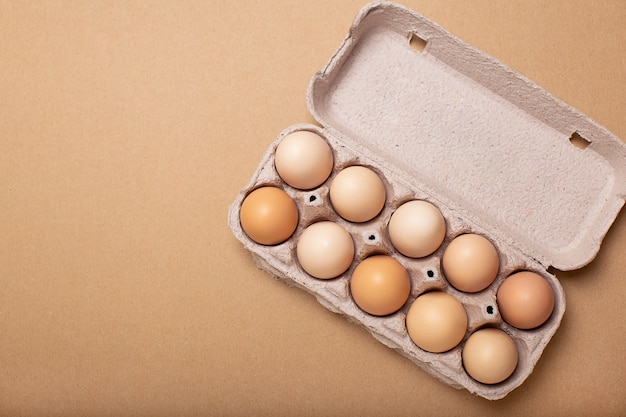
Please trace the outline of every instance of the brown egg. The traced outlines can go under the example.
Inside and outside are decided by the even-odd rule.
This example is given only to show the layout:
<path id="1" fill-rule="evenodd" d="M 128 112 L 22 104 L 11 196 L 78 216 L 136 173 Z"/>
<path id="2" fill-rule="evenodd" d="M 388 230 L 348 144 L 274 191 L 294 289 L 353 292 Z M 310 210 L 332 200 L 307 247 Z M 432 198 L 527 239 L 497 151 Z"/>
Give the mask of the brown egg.
<path id="1" fill-rule="evenodd" d="M 463 305 L 452 295 L 438 291 L 432 291 L 417 297 L 409 309 L 406 319 L 406 325 L 408 333 L 413 342 L 423 350 L 438 353 L 447 351 L 458 345 L 462 340 L 467 330 L 468 318 Z"/>
<path id="2" fill-rule="evenodd" d="M 356 267 L 350 281 L 350 288 L 353 299 L 361 309 L 370 314 L 378 316 L 383 316 L 394 313 L 405 304 L 409 296 L 411 286 L 408 272 L 398 261 L 389 256 L 383 255 L 377 255 L 365 259 Z"/>
<path id="3" fill-rule="evenodd" d="M 288 184 L 295 188 L 302 189 L 310 189 L 320 186 L 329 176 L 333 168 L 333 154 L 329 145 L 322 137 L 310 131 L 303 130 L 291 133 L 283 138 L 277 147 L 275 154 L 275 168 L 282 179 Z"/>
<path id="4" fill-rule="evenodd" d="M 253 240 L 258 243 L 265 245 L 275 245 L 283 242 L 291 236 L 297 227 L 299 215 L 297 207 L 293 199 L 281 189 L 271 186 L 267 186 L 256 189 L 246 196 L 242 204 L 240 211 L 240 223 L 245 233 Z"/>
<path id="5" fill-rule="evenodd" d="M 442 260 L 442 266 L 445 277 L 452 286 L 461 291 L 472 293 L 481 291 L 488 287 L 494 280 L 498 274 L 499 266 L 499 256 L 497 250 L 489 240 L 482 236 L 475 234 L 463 234 L 452 240 L 444 252 Z"/>
<path id="6" fill-rule="evenodd" d="M 552 313 L 554 306 L 554 292 L 548 282 L 541 276 L 533 272 L 527 271 L 521 271 L 506 278 L 498 290 L 496 298 L 499 310 L 504 320 L 511 325 L 520 329 L 532 329 L 538 327 L 548 320 Z"/>
<path id="7" fill-rule="evenodd" d="M 340 216 L 349 221 L 358 223 L 369 221 L 378 215 L 384 207 L 386 199 L 386 193 L 384 185 L 380 177 L 372 170 L 363 166 L 352 166 L 341 170 L 333 180 L 330 187 L 330 198 L 333 208 Z"/>
<path id="8" fill-rule="evenodd" d="M 500 329 L 492 328 L 484 328 L 473 333 L 466 342 L 462 352 L 463 364 L 467 373 L 474 379 L 481 383 L 490 384 L 495 384 L 504 381 L 513 373 L 517 366 L 518 358 L 518 351 L 515 343 L 509 335 Z"/>
<path id="9" fill-rule="evenodd" d="M 354 244 L 351 235 L 342 227 L 334 222 L 326 221 L 321 221 L 311 225 L 304 230 L 298 241 L 296 254 L 299 262 L 303 269 L 310 275 L 316 278 L 323 279 L 329 279 L 334 278 L 344 273 L 350 266 L 354 257 Z"/>

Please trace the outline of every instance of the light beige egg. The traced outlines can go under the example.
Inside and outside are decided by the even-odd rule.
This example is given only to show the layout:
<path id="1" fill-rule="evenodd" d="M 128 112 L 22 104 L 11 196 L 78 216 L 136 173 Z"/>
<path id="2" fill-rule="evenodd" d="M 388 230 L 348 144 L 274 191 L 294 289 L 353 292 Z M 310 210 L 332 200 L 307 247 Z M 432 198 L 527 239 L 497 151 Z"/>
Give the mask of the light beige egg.
<path id="1" fill-rule="evenodd" d="M 445 277 L 449 283 L 457 289 L 464 292 L 473 293 L 481 291 L 487 288 L 493 282 L 497 275 L 499 270 L 499 255 L 493 244 L 486 238 L 480 235 L 467 233 L 459 236 L 452 240 L 445 250 L 442 259 L 442 266 Z"/>
<path id="2" fill-rule="evenodd" d="M 311 131 L 301 130 L 289 134 L 282 139 L 275 150 L 275 168 L 279 175 L 286 183 L 295 188 L 306 190 L 317 187 L 324 183 L 331 173 L 333 168 L 333 154 L 331 148 L 324 138 Z"/>
<path id="3" fill-rule="evenodd" d="M 439 353 L 451 350 L 461 342 L 467 330 L 468 318 L 462 303 L 450 294 L 438 291 L 432 291 L 424 294 L 416 298 L 409 309 L 406 319 L 406 327 L 411 340 L 420 348 L 429 352 Z"/>
<path id="4" fill-rule="evenodd" d="M 399 252 L 408 257 L 415 258 L 421 258 L 429 255 L 436 251 L 442 243 L 445 237 L 446 231 L 446 223 L 442 214 L 438 208 L 429 202 L 421 200 L 414 200 L 405 203 L 398 207 L 391 217 L 388 226 L 389 237 L 393 245 Z"/>
<path id="5" fill-rule="evenodd" d="M 366 167 L 362 166 L 350 166 L 340 171 L 333 180 L 330 187 L 330 200 L 334 209 L 340 216 L 349 221 L 359 223 L 371 220 L 379 214 L 385 205 L 386 199 L 386 191 L 383 182 L 377 173 Z"/>
<path id="6" fill-rule="evenodd" d="M 487 384 L 494 384 L 499 383 L 507 379 L 513 373 L 517 366 L 518 360 L 518 351 L 515 343 L 509 335 L 500 329 L 492 328 L 485 328 L 477 331 L 470 336 L 463 347 L 462 356 L 463 364 L 466 371 L 471 377 L 479 382 Z"/>
<path id="7" fill-rule="evenodd" d="M 310 275 L 316 278 L 323 279 L 329 279 L 334 278 L 344 273 L 350 266 L 354 257 L 354 244 L 351 235 L 343 227 L 333 222 L 327 221 L 323 221 L 312 224 L 304 230 L 298 241 L 296 253 L 298 261 L 303 269 Z"/>

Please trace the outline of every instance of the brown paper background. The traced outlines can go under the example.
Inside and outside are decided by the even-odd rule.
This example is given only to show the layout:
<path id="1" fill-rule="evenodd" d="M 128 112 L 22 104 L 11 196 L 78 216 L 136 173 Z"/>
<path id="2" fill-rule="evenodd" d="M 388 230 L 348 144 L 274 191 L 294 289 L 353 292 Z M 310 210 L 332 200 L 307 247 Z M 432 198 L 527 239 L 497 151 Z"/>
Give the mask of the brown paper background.
<path id="1" fill-rule="evenodd" d="M 529 379 L 502 401 L 490 402 L 444 385 L 339 316 L 327 311 L 305 292 L 285 286 L 259 270 L 226 225 L 227 207 L 254 171 L 269 143 L 285 128 L 294 123 L 313 122 L 304 102 L 308 81 L 338 47 L 363 1 L 312 1 L 308 2 L 144 1 L 136 2 L 0 1 L 0 415 L 266 415 L 611 416 L 626 415 L 625 286 L 626 214 L 619 215 L 594 262 L 579 271 L 557 273 L 569 301 L 563 322 Z M 403 3 L 434 20 L 453 33 L 499 59 L 626 139 L 626 75 L 626 3 L 622 1 L 442 1 L 408 0 Z"/>

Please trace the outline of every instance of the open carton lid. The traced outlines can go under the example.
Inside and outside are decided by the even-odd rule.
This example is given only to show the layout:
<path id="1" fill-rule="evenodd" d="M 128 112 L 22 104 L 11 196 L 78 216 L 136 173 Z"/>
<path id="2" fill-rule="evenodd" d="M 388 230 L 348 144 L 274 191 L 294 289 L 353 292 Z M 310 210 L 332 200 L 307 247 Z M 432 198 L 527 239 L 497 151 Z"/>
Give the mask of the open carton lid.
<path id="1" fill-rule="evenodd" d="M 312 79 L 307 96 L 309 109 L 318 122 L 352 148 L 394 170 L 412 184 L 470 221 L 483 227 L 499 239 L 532 257 L 546 267 L 550 265 L 562 270 L 576 269 L 590 262 L 598 252 L 602 240 L 623 205 L 626 194 L 626 144 L 590 118 L 556 98 L 526 78 L 489 56 L 455 37 L 434 23 L 406 8 L 388 2 L 374 2 L 363 8 L 353 23 L 348 36 L 323 70 Z"/>

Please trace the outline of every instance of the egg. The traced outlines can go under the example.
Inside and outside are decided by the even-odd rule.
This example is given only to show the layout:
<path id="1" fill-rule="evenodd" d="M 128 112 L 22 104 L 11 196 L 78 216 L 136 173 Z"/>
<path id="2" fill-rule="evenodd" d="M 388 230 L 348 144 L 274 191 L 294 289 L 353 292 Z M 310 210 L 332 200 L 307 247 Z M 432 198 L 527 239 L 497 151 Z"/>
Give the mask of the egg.
<path id="1" fill-rule="evenodd" d="M 444 240 L 446 232 L 446 225 L 444 217 L 438 208 L 429 202 L 421 200 L 413 200 L 405 203 L 398 207 L 391 217 L 388 226 L 389 236 L 392 244 L 399 252 L 408 257 L 417 258 L 428 256 L 437 250 Z"/>
<path id="2" fill-rule="evenodd" d="M 406 328 L 411 339 L 418 347 L 429 352 L 439 353 L 451 350 L 461 342 L 467 330 L 468 320 L 467 314 L 461 302 L 450 294 L 438 291 L 432 291 L 424 294 L 416 298 L 409 309 L 406 319 Z"/>
<path id="3" fill-rule="evenodd" d="M 445 250 L 442 259 L 442 266 L 445 277 L 449 283 L 457 289 L 464 292 L 473 293 L 481 291 L 488 287 L 495 279 L 499 270 L 499 256 L 497 251 L 493 244 L 483 236 L 475 234 L 464 234 L 453 239 Z"/>
<path id="4" fill-rule="evenodd" d="M 297 243 L 296 256 L 302 268 L 310 275 L 316 278 L 323 279 L 327 279 L 334 278 L 344 273 L 350 266 L 354 257 L 354 244 L 351 235 L 342 227 L 334 222 L 326 221 L 321 221 L 311 225 L 304 230 Z"/>
<path id="5" fill-rule="evenodd" d="M 399 310 L 407 302 L 411 287 L 409 274 L 402 264 L 390 256 L 384 255 L 375 255 L 365 259 L 355 268 L 350 281 L 350 288 L 351 294 L 356 304 L 367 313 L 378 316 L 383 316 L 391 314 Z"/>
<path id="6" fill-rule="evenodd" d="M 289 134 L 282 139 L 275 150 L 274 162 L 276 170 L 281 178 L 289 185 L 298 189 L 308 190 L 320 186 L 330 175 L 333 168 L 333 153 L 328 143 L 319 135 L 311 131 L 301 130 Z"/>
<path id="7" fill-rule="evenodd" d="M 375 172 L 368 168 L 363 166 L 351 166 L 339 172 L 333 180 L 330 187 L 330 200 L 334 209 L 340 216 L 349 221 L 359 223 L 369 221 L 378 215 L 384 207 L 386 199 L 386 194 L 385 187 L 380 177 Z"/>
<path id="8" fill-rule="evenodd" d="M 474 379 L 479 382 L 487 384 L 495 384 L 504 381 L 513 373 L 517 366 L 518 360 L 518 353 L 516 345 L 512 338 L 502 330 L 494 328 L 484 328 L 477 331 L 470 336 L 463 347 L 462 356 L 463 365 L 467 373 Z"/>
<path id="9" fill-rule="evenodd" d="M 245 233 L 254 241 L 263 245 L 275 245 L 283 242 L 289 238 L 294 232 L 298 224 L 299 215 L 297 207 L 293 199 L 284 191 L 276 187 L 270 186 L 265 186 L 256 189 L 246 196 L 242 203 L 240 211 L 240 223 Z"/>
<path id="10" fill-rule="evenodd" d="M 520 329 L 532 329 L 541 325 L 547 321 L 551 315 L 554 307 L 554 293 L 549 283 L 541 276 L 536 273 L 528 271 L 522 271 L 513 274 L 504 280 L 497 292 L 496 300 L 503 319 L 511 325 Z"/>

